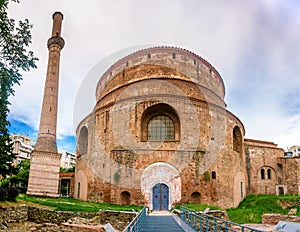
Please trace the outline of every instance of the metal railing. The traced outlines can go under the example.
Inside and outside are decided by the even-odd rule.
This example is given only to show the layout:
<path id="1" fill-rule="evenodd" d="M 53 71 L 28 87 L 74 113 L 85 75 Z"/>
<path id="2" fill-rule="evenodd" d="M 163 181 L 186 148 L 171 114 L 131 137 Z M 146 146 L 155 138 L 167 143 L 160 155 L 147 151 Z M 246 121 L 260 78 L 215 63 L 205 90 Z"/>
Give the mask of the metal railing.
<path id="1" fill-rule="evenodd" d="M 180 218 L 192 227 L 196 231 L 205 232 L 209 232 L 213 231 L 215 232 L 219 231 L 232 232 L 261 232 L 263 231 L 251 228 L 220 218 L 215 217 L 201 212 L 194 211 L 182 206 L 180 206 Z"/>
<path id="2" fill-rule="evenodd" d="M 142 210 L 131 222 L 123 231 L 124 232 L 136 232 L 141 231 L 141 229 L 144 223 L 146 216 L 146 208 L 145 206 Z"/>

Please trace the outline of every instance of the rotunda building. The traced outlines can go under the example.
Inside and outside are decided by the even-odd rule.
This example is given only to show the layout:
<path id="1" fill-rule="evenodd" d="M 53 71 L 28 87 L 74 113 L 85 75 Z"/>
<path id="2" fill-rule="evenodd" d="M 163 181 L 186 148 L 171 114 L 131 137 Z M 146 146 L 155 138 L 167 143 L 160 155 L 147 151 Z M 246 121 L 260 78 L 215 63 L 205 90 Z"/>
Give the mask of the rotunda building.
<path id="1" fill-rule="evenodd" d="M 126 205 L 131 204 L 144 205 L 154 210 L 166 210 L 178 203 L 199 203 L 212 204 L 227 208 L 237 206 L 246 194 L 248 180 L 244 147 L 244 126 L 238 118 L 226 109 L 224 83 L 218 71 L 207 61 L 194 53 L 180 48 L 168 47 L 154 47 L 138 51 L 125 57 L 113 64 L 103 75 L 96 86 L 96 104 L 92 112 L 77 126 L 77 160 L 75 178 L 75 198 L 92 201 L 122 204 Z"/>

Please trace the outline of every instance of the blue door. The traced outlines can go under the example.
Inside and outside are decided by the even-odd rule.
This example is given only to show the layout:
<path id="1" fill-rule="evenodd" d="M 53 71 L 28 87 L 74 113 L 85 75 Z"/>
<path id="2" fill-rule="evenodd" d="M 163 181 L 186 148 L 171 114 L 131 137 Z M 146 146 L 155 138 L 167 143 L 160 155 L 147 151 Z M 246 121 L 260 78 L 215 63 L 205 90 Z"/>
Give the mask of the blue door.
<path id="1" fill-rule="evenodd" d="M 167 185 L 159 183 L 160 184 L 156 184 L 153 188 L 153 210 L 168 210 L 169 200 L 169 189 Z"/>

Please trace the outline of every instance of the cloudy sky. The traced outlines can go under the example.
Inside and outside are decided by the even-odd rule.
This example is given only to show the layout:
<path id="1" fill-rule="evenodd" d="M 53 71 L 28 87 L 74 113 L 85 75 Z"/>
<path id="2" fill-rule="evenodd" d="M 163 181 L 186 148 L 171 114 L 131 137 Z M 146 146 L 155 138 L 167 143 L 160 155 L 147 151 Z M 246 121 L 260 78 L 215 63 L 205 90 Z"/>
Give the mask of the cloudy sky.
<path id="1" fill-rule="evenodd" d="M 296 0 L 251 0 L 206 1 L 202 0 L 121 0 L 62 0 L 21 0 L 21 4 L 9 3 L 9 16 L 17 20 L 27 18 L 34 26 L 32 31 L 33 41 L 31 48 L 39 59 L 38 68 L 23 75 L 24 79 L 16 89 L 15 97 L 11 98 L 11 132 L 28 134 L 36 141 L 44 85 L 46 74 L 48 52 L 46 44 L 52 30 L 52 14 L 56 11 L 62 12 L 64 16 L 62 34 L 66 44 L 61 54 L 58 127 L 58 147 L 69 150 L 74 150 L 74 104 L 85 105 L 89 109 L 82 109 L 76 120 L 90 111 L 93 104 L 94 88 L 88 89 L 87 94 L 92 96 L 89 102 L 78 96 L 78 91 L 89 75 L 99 70 L 99 65 L 103 68 L 109 67 L 108 63 L 122 54 L 145 45 L 168 45 L 181 47 L 196 53 L 209 61 L 220 73 L 225 83 L 226 91 L 225 99 L 229 110 L 243 122 L 246 129 L 246 137 L 274 142 L 284 149 L 295 144 L 300 146 L 300 2 Z"/>

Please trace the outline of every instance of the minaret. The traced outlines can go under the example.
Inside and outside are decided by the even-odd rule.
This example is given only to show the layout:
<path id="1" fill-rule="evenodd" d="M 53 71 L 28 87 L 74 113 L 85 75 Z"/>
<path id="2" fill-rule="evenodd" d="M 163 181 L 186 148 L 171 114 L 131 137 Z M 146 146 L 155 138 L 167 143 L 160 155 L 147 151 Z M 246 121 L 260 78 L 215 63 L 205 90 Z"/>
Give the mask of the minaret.
<path id="1" fill-rule="evenodd" d="M 30 195 L 54 197 L 58 197 L 59 173 L 61 154 L 57 153 L 56 134 L 57 119 L 58 97 L 59 75 L 60 53 L 61 50 L 64 46 L 64 41 L 61 35 L 61 28 L 63 17 L 62 13 L 56 11 L 53 15 L 52 37 L 49 39 L 47 44 L 49 52 L 48 61 L 47 74 L 45 83 L 44 94 L 41 113 L 38 137 L 34 150 L 31 156 L 31 162 L 30 171 L 27 194 Z"/>

